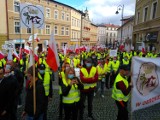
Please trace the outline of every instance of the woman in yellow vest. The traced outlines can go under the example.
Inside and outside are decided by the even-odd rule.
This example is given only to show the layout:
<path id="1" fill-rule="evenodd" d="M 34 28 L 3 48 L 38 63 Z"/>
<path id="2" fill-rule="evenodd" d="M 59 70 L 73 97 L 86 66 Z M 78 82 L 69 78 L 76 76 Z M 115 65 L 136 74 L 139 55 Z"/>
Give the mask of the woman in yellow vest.
<path id="1" fill-rule="evenodd" d="M 65 73 L 65 77 L 63 78 L 62 79 L 62 86 L 61 84 L 62 92 L 62 101 L 64 109 L 65 116 L 65 120 L 70 120 L 72 117 L 72 120 L 77 120 L 78 118 L 79 100 L 80 102 L 80 90 L 83 89 L 83 85 L 77 77 L 75 77 L 75 73 L 74 69 L 70 67 L 70 68 L 67 69 Z"/>
<path id="2" fill-rule="evenodd" d="M 66 62 L 64 62 L 60 71 L 59 72 L 59 93 L 60 97 L 59 106 L 59 119 L 62 119 L 63 111 L 62 97 L 62 90 L 61 86 L 63 82 L 62 83 L 62 79 L 65 79 L 65 72 L 69 67 L 70 69 L 70 64 Z"/>

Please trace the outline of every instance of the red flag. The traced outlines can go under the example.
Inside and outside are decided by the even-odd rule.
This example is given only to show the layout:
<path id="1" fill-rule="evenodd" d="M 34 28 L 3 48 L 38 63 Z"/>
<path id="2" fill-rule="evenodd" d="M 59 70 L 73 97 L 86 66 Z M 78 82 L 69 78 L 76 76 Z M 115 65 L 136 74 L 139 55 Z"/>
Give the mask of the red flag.
<path id="1" fill-rule="evenodd" d="M 0 51 L 0 59 L 3 59 L 5 57 L 3 53 Z"/>
<path id="2" fill-rule="evenodd" d="M 13 56 L 16 57 L 17 61 L 18 60 L 19 62 L 20 58 L 16 51 L 14 49 L 13 54 Z"/>
<path id="3" fill-rule="evenodd" d="M 146 43 L 142 42 L 142 52 L 145 53 L 145 44 Z"/>
<path id="4" fill-rule="evenodd" d="M 49 44 L 47 57 L 46 61 L 47 63 L 53 71 L 57 71 L 59 66 L 59 59 L 57 51 L 56 40 L 55 42 L 53 31 L 52 34 L 51 33 Z"/>

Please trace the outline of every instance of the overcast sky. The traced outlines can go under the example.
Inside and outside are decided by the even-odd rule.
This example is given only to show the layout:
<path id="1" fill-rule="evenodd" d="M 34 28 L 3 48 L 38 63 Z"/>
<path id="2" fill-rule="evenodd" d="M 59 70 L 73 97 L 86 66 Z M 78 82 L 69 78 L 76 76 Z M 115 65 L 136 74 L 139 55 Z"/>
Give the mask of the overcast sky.
<path id="1" fill-rule="evenodd" d="M 121 25 L 120 18 L 121 20 L 121 11 L 119 11 L 119 15 L 115 14 L 116 11 L 118 6 L 120 5 L 124 5 L 124 16 L 134 15 L 135 11 L 135 1 L 137 0 L 55 0 L 57 1 L 71 6 L 77 8 L 75 9 L 83 10 L 83 11 L 87 8 L 89 12 L 90 20 L 94 23 L 112 23 L 117 25 Z"/>

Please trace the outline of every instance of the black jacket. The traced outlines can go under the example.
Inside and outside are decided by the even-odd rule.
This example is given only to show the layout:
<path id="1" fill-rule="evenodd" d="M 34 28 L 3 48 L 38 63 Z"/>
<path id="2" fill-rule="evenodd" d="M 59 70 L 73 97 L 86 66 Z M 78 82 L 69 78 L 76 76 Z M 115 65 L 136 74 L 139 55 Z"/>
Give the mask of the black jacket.
<path id="1" fill-rule="evenodd" d="M 19 69 L 15 68 L 14 71 L 14 77 L 17 79 L 18 83 L 18 94 L 20 94 L 22 92 L 23 88 L 24 79 L 23 74 Z"/>
<path id="2" fill-rule="evenodd" d="M 17 81 L 14 77 L 13 75 L 9 75 L 9 76 L 3 78 L 3 79 L 0 83 L 0 114 L 5 110 L 9 114 L 11 113 L 11 109 L 13 108 L 15 100 L 16 100 L 18 86 L 18 82 Z"/>
<path id="3" fill-rule="evenodd" d="M 46 109 L 46 105 L 45 100 L 46 102 L 45 96 L 45 92 L 42 81 L 41 80 L 37 80 L 36 83 L 36 112 L 34 116 L 34 111 L 33 107 L 34 109 L 33 98 L 33 87 L 29 87 L 28 85 L 27 92 L 27 93 L 25 101 L 25 107 L 24 111 L 30 116 L 33 116 L 34 118 L 34 120 L 36 120 L 39 116 L 40 114 L 44 113 L 45 109 Z"/>

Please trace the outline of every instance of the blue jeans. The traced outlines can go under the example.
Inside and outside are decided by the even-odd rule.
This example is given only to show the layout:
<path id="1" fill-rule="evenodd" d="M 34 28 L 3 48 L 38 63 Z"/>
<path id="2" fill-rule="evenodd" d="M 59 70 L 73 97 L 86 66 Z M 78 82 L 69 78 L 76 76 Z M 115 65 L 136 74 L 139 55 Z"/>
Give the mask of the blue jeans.
<path id="1" fill-rule="evenodd" d="M 27 115 L 25 120 L 34 120 L 34 117 L 32 116 Z M 39 116 L 40 117 L 35 120 L 43 120 L 43 115 L 45 114 L 42 114 Z"/>

